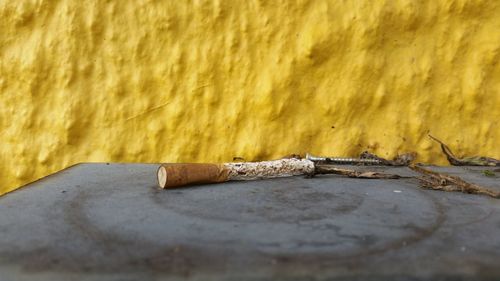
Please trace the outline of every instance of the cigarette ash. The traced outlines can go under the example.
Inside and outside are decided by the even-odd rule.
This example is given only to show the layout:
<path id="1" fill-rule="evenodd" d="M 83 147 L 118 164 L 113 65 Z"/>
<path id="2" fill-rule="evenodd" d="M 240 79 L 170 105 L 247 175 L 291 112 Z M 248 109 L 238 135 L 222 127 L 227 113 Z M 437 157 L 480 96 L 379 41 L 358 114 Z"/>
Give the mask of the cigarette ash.
<path id="1" fill-rule="evenodd" d="M 225 163 L 224 166 L 229 172 L 229 180 L 249 180 L 284 177 L 299 175 L 310 175 L 314 174 L 315 166 L 311 160 L 291 158 L 289 159 L 284 159 L 269 161 L 237 163 Z"/>

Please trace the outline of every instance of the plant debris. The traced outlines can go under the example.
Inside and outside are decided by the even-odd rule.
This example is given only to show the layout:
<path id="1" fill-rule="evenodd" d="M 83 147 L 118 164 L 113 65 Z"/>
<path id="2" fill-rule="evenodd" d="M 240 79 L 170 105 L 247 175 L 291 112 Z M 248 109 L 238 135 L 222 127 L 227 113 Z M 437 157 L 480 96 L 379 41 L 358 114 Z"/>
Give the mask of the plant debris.
<path id="1" fill-rule="evenodd" d="M 482 174 L 488 177 L 494 177 L 495 175 L 495 173 L 493 171 L 489 170 L 485 170 L 481 173 L 484 173 Z"/>
<path id="2" fill-rule="evenodd" d="M 299 154 L 295 154 L 291 153 L 293 154 L 288 154 L 278 159 L 302 159 L 305 158 L 301 155 Z"/>
<path id="3" fill-rule="evenodd" d="M 376 179 L 398 179 L 404 177 L 394 174 L 389 174 L 371 171 L 358 171 L 349 169 L 337 168 L 330 165 L 316 165 L 315 170 L 315 174 L 337 174 L 347 176 L 353 178 Z"/>
<path id="4" fill-rule="evenodd" d="M 488 157 L 478 156 L 459 158 L 455 156 L 448 146 L 438 139 L 429 134 L 428 136 L 433 140 L 439 143 L 443 152 L 446 156 L 450 164 L 456 166 L 500 166 L 500 160 Z"/>
<path id="5" fill-rule="evenodd" d="M 394 166 L 407 166 L 413 162 L 417 155 L 415 152 L 412 152 L 398 155 L 392 160 L 388 160 L 371 153 L 367 152 L 369 151 L 364 151 L 364 152 L 360 154 L 360 158 L 363 159 L 374 159 L 380 161 L 381 165 Z"/>
<path id="6" fill-rule="evenodd" d="M 479 185 L 467 182 L 460 178 L 455 176 L 451 176 L 443 173 L 440 173 L 426 169 L 420 166 L 410 165 L 409 168 L 423 175 L 422 177 L 417 177 L 420 181 L 422 187 L 435 190 L 450 191 L 455 191 L 472 194 L 482 194 L 487 195 L 494 198 L 500 198 L 500 191 L 496 191 Z"/>

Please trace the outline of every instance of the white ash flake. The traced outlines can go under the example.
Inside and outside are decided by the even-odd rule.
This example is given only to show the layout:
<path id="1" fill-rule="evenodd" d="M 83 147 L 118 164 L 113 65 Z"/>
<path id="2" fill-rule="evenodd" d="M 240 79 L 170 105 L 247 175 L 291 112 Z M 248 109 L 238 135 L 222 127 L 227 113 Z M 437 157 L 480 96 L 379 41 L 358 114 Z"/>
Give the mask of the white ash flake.
<path id="1" fill-rule="evenodd" d="M 297 159 L 294 158 L 290 159 L 283 159 L 270 161 L 254 162 L 228 163 L 223 164 L 228 171 L 228 180 L 250 180 L 270 178 L 294 176 L 295 175 L 312 175 L 314 172 L 314 164 L 312 161 L 305 159 Z"/>

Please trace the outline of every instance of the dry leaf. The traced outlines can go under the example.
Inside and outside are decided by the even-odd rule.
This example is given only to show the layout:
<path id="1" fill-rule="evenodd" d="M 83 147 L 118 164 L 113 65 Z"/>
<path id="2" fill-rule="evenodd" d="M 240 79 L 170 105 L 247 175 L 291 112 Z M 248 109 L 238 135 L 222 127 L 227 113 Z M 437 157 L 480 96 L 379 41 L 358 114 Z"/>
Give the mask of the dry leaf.
<path id="1" fill-rule="evenodd" d="M 420 181 L 423 188 L 427 188 L 436 190 L 449 191 L 459 191 L 465 193 L 478 194 L 482 194 L 490 196 L 494 198 L 500 198 L 500 192 L 493 190 L 487 188 L 479 185 L 467 182 L 460 178 L 461 177 L 452 176 L 442 173 L 440 173 L 426 169 L 420 166 L 412 165 L 408 167 L 424 176 L 418 178 Z"/>
<path id="2" fill-rule="evenodd" d="M 384 158 L 378 156 L 367 151 L 366 151 L 362 153 L 361 152 L 360 158 L 363 159 L 374 159 L 380 161 L 381 165 L 394 166 L 408 166 L 415 159 L 417 154 L 414 152 L 407 153 L 396 156 L 393 160 L 388 160 Z"/>
<path id="3" fill-rule="evenodd" d="M 335 174 L 344 175 L 353 178 L 377 179 L 398 179 L 403 177 L 395 174 L 389 174 L 371 171 L 359 171 L 348 169 L 344 169 L 333 167 L 329 165 L 315 165 L 315 174 Z"/>
<path id="4" fill-rule="evenodd" d="M 443 152 L 446 156 L 450 164 L 456 166 L 468 166 L 466 165 L 473 166 L 500 166 L 500 160 L 488 157 L 476 156 L 471 157 L 457 158 L 453 153 L 448 146 L 438 139 L 429 134 L 428 136 L 433 140 L 439 143 Z"/>

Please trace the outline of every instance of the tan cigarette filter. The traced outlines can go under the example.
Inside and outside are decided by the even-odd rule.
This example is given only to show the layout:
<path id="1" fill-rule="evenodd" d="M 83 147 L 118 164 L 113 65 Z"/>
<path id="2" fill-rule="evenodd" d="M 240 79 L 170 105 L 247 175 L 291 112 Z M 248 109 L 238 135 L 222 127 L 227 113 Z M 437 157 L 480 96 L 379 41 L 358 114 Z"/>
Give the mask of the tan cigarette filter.
<path id="1" fill-rule="evenodd" d="M 173 188 L 188 185 L 224 182 L 228 180 L 228 173 L 223 164 L 211 164 L 189 163 L 183 164 L 164 164 L 159 167 L 158 172 L 158 182 L 160 187 L 165 188 Z"/>
<path id="2" fill-rule="evenodd" d="M 188 163 L 184 164 L 163 164 L 159 167 L 157 175 L 159 186 L 163 188 L 174 188 L 189 185 L 215 183 L 219 183 L 231 180 L 251 180 L 299 175 L 314 174 L 314 162 L 304 159 L 280 159 L 280 160 L 256 162 L 231 163 L 215 164 Z"/>

